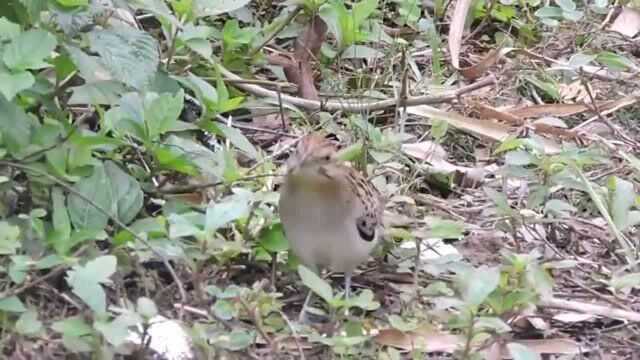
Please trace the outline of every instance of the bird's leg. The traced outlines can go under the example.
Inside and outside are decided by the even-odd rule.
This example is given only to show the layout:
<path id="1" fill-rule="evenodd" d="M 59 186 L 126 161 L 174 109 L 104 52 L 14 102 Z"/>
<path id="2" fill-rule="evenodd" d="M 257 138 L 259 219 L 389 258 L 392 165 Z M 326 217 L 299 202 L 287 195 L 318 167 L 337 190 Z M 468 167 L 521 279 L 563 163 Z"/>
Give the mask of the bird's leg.
<path id="1" fill-rule="evenodd" d="M 345 299 L 348 300 L 350 296 L 351 280 L 351 272 L 345 272 L 344 276 L 345 284 Z"/>
<path id="2" fill-rule="evenodd" d="M 345 288 L 345 299 L 348 303 L 350 297 L 351 287 L 351 279 L 352 275 L 351 272 L 345 272 L 344 274 Z M 345 311 L 345 315 L 348 316 L 349 314 L 349 304 L 347 304 Z"/>
<path id="3" fill-rule="evenodd" d="M 313 293 L 313 291 L 309 289 L 304 303 L 300 313 L 299 316 L 298 321 L 301 323 L 307 323 L 308 318 L 307 317 L 306 312 L 307 314 L 307 308 L 309 307 Z"/>

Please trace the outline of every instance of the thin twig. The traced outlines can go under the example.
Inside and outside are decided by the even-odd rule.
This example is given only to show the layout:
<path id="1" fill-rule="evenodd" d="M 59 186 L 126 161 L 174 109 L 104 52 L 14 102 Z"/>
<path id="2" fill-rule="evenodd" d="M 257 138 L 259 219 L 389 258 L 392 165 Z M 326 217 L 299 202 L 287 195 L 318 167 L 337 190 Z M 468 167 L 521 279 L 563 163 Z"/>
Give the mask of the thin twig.
<path id="1" fill-rule="evenodd" d="M 332 101 L 316 101 L 283 94 L 281 95 L 282 101 L 309 110 L 339 111 L 354 113 L 361 113 L 381 110 L 397 106 L 412 106 L 445 103 L 454 101 L 464 94 L 495 84 L 496 80 L 495 76 L 491 75 L 485 78 L 467 86 L 462 87 L 454 91 L 447 95 L 437 96 L 425 96 L 411 97 L 405 100 L 401 98 L 395 98 L 369 102 L 363 102 L 359 100 L 349 101 L 342 100 Z M 278 93 L 259 86 L 248 84 L 236 84 L 235 86 L 254 95 L 268 97 L 278 99 Z M 218 67 L 224 76 L 231 79 L 242 79 L 219 64 Z"/>
<path id="2" fill-rule="evenodd" d="M 306 360 L 302 346 L 299 340 L 299 337 L 296 331 L 291 322 L 284 312 L 280 311 L 279 312 L 279 313 L 289 328 L 293 336 L 294 340 L 295 343 L 300 355 L 300 359 L 302 360 Z"/>
<path id="3" fill-rule="evenodd" d="M 605 306 L 568 300 L 553 298 L 548 298 L 540 301 L 539 305 L 543 307 L 554 308 L 580 312 L 582 313 L 596 315 L 611 318 L 626 320 L 634 322 L 640 322 L 640 313 L 632 311 L 617 309 L 610 306 Z"/>
<path id="4" fill-rule="evenodd" d="M 65 271 L 69 266 L 68 264 L 60 264 L 52 269 L 46 274 L 22 285 L 22 286 L 12 289 L 5 293 L 0 295 L 0 301 L 10 297 L 19 295 L 29 289 L 53 278 Z M 88 248 L 84 246 L 73 253 L 72 257 L 76 257 L 80 255 Z"/>
<path id="5" fill-rule="evenodd" d="M 182 186 L 178 186 L 172 187 L 165 189 L 157 189 L 155 192 L 159 194 L 178 194 L 189 193 L 209 188 L 214 187 L 225 185 L 229 185 L 240 182 L 250 181 L 265 177 L 271 177 L 280 176 L 277 174 L 266 173 L 268 174 L 261 174 L 243 177 L 230 182 L 224 181 L 220 181 L 198 184 Z"/>
<path id="6" fill-rule="evenodd" d="M 145 239 L 141 237 L 132 229 L 86 196 L 56 177 L 42 170 L 25 165 L 8 161 L 0 161 L 0 165 L 4 165 L 26 171 L 37 173 L 51 180 L 63 188 L 68 192 L 77 196 L 89 204 L 101 213 L 105 215 L 113 221 L 117 225 L 131 234 L 135 239 L 139 241 L 151 250 L 155 255 L 159 257 L 169 272 L 177 286 L 182 302 L 186 303 L 187 299 L 187 295 L 182 282 L 167 258 L 164 254 L 156 249 Z M 182 310 L 179 314 L 179 319 L 182 320 L 183 316 Z"/>
<path id="7" fill-rule="evenodd" d="M 288 25 L 289 25 L 302 9 L 301 5 L 293 9 L 291 13 L 279 24 L 267 38 L 265 38 L 263 42 L 255 48 L 249 52 L 249 58 L 251 58 L 272 40 Z"/>

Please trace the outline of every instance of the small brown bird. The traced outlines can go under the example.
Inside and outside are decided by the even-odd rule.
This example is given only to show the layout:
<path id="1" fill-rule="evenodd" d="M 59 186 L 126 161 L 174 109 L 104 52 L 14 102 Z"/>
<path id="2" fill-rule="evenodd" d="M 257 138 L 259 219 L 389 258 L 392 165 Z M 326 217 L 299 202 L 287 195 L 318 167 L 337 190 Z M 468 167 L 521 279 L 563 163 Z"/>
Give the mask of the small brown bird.
<path id="1" fill-rule="evenodd" d="M 374 186 L 356 170 L 340 163 L 336 157 L 336 148 L 330 141 L 318 134 L 312 134 L 300 139 L 296 151 L 289 160 L 285 180 L 281 188 L 279 205 L 282 224 L 292 249 L 304 265 L 316 271 L 322 268 L 344 273 L 345 281 L 345 297 L 349 297 L 352 273 L 358 265 L 367 259 L 379 240 L 382 230 L 383 203 L 380 194 Z M 309 293 L 301 314 L 303 317 L 310 298 Z"/>

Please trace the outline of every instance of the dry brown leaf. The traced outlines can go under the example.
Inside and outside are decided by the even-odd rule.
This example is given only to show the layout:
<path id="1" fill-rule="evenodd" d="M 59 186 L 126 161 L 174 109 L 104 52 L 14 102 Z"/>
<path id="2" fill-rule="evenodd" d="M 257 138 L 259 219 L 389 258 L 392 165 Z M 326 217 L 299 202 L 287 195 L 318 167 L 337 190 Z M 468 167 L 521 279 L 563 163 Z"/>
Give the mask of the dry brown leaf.
<path id="1" fill-rule="evenodd" d="M 464 339 L 459 336 L 447 333 L 442 333 L 434 331 L 417 331 L 405 332 L 395 329 L 384 329 L 379 331 L 378 335 L 374 338 L 377 343 L 384 346 L 389 346 L 409 351 L 415 349 L 420 349 L 427 352 L 439 352 L 452 353 L 458 348 L 464 344 Z"/>
<path id="2" fill-rule="evenodd" d="M 629 7 L 623 7 L 620 13 L 616 19 L 615 19 L 610 28 L 611 31 L 615 31 L 625 36 L 630 37 L 634 37 L 640 30 L 640 11 Z"/>
<path id="3" fill-rule="evenodd" d="M 524 120 L 512 114 L 505 112 L 499 110 L 489 106 L 482 104 L 478 102 L 474 102 L 472 105 L 474 109 L 479 113 L 480 118 L 485 119 L 494 119 L 504 121 L 515 126 L 521 126 L 524 124 Z"/>
<path id="4" fill-rule="evenodd" d="M 572 339 L 558 339 L 523 340 L 512 341 L 525 346 L 539 354 L 555 354 L 570 355 L 584 353 L 587 349 Z M 509 351 L 505 347 L 503 350 L 503 355 L 508 355 Z"/>
<path id="5" fill-rule="evenodd" d="M 583 112 L 589 110 L 588 106 L 580 104 L 544 104 L 542 105 L 535 105 L 516 108 L 508 110 L 509 114 L 522 118 L 527 118 L 549 116 L 556 116 L 558 117 L 575 115 Z"/>
<path id="6" fill-rule="evenodd" d="M 471 66 L 464 68 L 460 69 L 461 74 L 468 80 L 473 80 L 478 78 L 484 75 L 490 67 L 491 67 L 495 64 L 505 55 L 513 49 L 511 48 L 500 48 L 492 50 L 479 62 Z"/>
<path id="7" fill-rule="evenodd" d="M 452 64 L 456 69 L 460 69 L 459 62 L 459 56 L 466 19 L 472 0 L 458 0 L 455 4 L 454 13 L 451 20 L 448 36 L 449 48 Z"/>
<path id="8" fill-rule="evenodd" d="M 588 321 L 597 317 L 591 314 L 580 313 L 572 312 L 565 312 L 557 314 L 553 318 L 554 320 L 563 322 L 568 323 L 572 323 Z"/>
<path id="9" fill-rule="evenodd" d="M 476 119 L 466 117 L 457 113 L 444 111 L 426 105 L 407 107 L 408 113 L 415 115 L 422 116 L 428 119 L 437 119 L 446 121 L 449 125 L 472 134 L 478 136 L 496 141 L 501 141 L 505 139 L 511 134 L 510 127 L 491 121 L 480 121 Z M 543 139 L 544 148 L 546 153 L 551 154 L 560 152 L 560 147 L 555 141 L 548 139 Z"/>

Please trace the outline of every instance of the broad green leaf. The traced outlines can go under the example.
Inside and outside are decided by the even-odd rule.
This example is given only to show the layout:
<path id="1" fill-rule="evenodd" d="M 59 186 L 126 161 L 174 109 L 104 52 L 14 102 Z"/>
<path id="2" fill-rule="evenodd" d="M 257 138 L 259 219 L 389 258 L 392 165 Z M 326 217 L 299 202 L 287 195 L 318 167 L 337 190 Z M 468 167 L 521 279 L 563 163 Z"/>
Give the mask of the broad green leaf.
<path id="1" fill-rule="evenodd" d="M 140 297 L 137 301 L 136 309 L 139 314 L 145 318 L 150 319 L 155 316 L 158 312 L 156 305 L 152 300 L 146 297 Z"/>
<path id="2" fill-rule="evenodd" d="M 33 310 L 29 310 L 21 314 L 21 315 L 16 323 L 15 328 L 17 332 L 23 335 L 37 335 L 42 329 L 42 323 L 38 320 L 38 316 L 37 312 Z"/>
<path id="3" fill-rule="evenodd" d="M 505 156 L 505 163 L 509 165 L 516 166 L 525 166 L 530 164 L 533 162 L 534 158 L 530 153 L 525 150 L 515 150 L 508 152 Z"/>
<path id="4" fill-rule="evenodd" d="M 552 296 L 553 284 L 553 279 L 549 273 L 545 270 L 546 268 L 536 263 L 531 263 L 527 265 L 526 275 L 527 279 L 531 287 L 533 287 L 540 296 L 545 298 L 551 296 Z"/>
<path id="5" fill-rule="evenodd" d="M 541 360 L 541 356 L 536 352 L 532 350 L 524 345 L 517 343 L 507 343 L 507 348 L 511 354 L 514 360 Z"/>
<path id="6" fill-rule="evenodd" d="M 625 57 L 619 54 L 607 51 L 604 51 L 599 53 L 596 57 L 596 61 L 597 61 L 607 66 L 613 70 L 620 70 L 635 69 L 638 67 L 632 61 Z"/>
<path id="7" fill-rule="evenodd" d="M 20 229 L 17 225 L 12 225 L 5 221 L 0 221 L 0 255 L 11 255 L 16 254 L 17 250 L 21 247 L 20 236 Z"/>
<path id="8" fill-rule="evenodd" d="M 457 278 L 457 282 L 462 295 L 462 299 L 469 305 L 476 306 L 480 305 L 498 286 L 500 278 L 500 267 L 481 267 L 470 271 L 464 271 L 460 273 Z"/>
<path id="9" fill-rule="evenodd" d="M 628 273 L 621 276 L 616 275 L 611 279 L 610 284 L 614 289 L 618 290 L 628 288 L 640 287 L 640 273 Z"/>
<path id="10" fill-rule="evenodd" d="M 50 56 L 57 44 L 56 38 L 50 33 L 43 30 L 35 29 L 20 34 L 16 37 L 4 48 L 3 57 L 4 63 L 8 68 L 16 71 L 21 70 L 45 68 L 50 65 L 45 63 L 44 59 Z"/>
<path id="11" fill-rule="evenodd" d="M 72 94 L 68 104 L 71 105 L 87 104 L 96 105 L 112 105 L 117 103 L 122 94 L 126 92 L 125 86 L 120 82 L 113 80 L 105 80 L 103 81 L 97 81 L 70 88 Z"/>
<path id="12" fill-rule="evenodd" d="M 101 321 L 96 321 L 94 324 L 94 328 L 99 331 L 110 344 L 116 347 L 120 346 L 125 343 L 130 335 L 129 327 L 141 324 L 143 320 L 134 314 L 124 313 L 119 316 L 111 322 Z"/>
<path id="13" fill-rule="evenodd" d="M 5 145 L 11 154 L 17 156 L 27 148 L 31 141 L 31 136 L 32 132 L 31 121 L 22 108 L 13 103 L 8 101 L 3 95 L 0 95 L 0 132 Z"/>
<path id="14" fill-rule="evenodd" d="M 85 265 L 76 265 L 67 274 L 67 282 L 72 288 L 73 292 L 81 299 L 94 311 L 99 314 L 104 314 L 106 311 L 106 297 L 103 289 L 100 284 L 110 282 L 109 278 L 116 270 L 117 261 L 115 256 L 109 255 L 105 255 L 90 261 Z"/>
<path id="15" fill-rule="evenodd" d="M 499 317 L 477 317 L 474 323 L 474 328 L 480 329 L 484 330 L 487 329 L 499 334 L 511 332 L 511 327 L 507 324 Z"/>
<path id="16" fill-rule="evenodd" d="M 13 296 L 6 298 L 2 298 L 4 295 L 0 293 L 0 311 L 19 313 L 23 312 L 27 310 L 26 308 L 17 296 Z"/>
<path id="17" fill-rule="evenodd" d="M 561 8 L 553 6 L 545 6 L 536 11 L 535 14 L 537 17 L 544 18 L 562 18 L 563 11 Z"/>
<path id="18" fill-rule="evenodd" d="M 64 48 L 68 53 L 69 57 L 84 79 L 86 83 L 92 83 L 102 81 L 110 81 L 114 80 L 112 76 L 106 68 L 100 61 L 100 58 L 96 56 L 90 56 L 80 49 L 72 46 L 65 46 Z"/>
<path id="19" fill-rule="evenodd" d="M 562 217 L 566 217 L 571 215 L 571 213 L 575 212 L 577 209 L 567 202 L 563 200 L 557 199 L 551 199 L 545 204 L 544 213 L 550 213 L 556 216 Z"/>
<path id="20" fill-rule="evenodd" d="M 0 17 L 0 41 L 9 40 L 13 39 L 18 36 L 22 32 L 19 25 L 10 21 L 4 17 Z"/>
<path id="21" fill-rule="evenodd" d="M 71 233 L 71 225 L 66 207 L 65 206 L 65 199 L 64 195 L 62 191 L 59 187 L 54 187 L 51 193 L 53 210 L 52 213 L 52 221 L 54 229 L 59 232 L 65 237 L 69 237 Z"/>
<path id="22" fill-rule="evenodd" d="M 631 213 L 630 210 L 635 204 L 636 194 L 634 190 L 634 185 L 629 181 L 615 177 L 610 177 L 607 185 L 610 191 L 609 210 L 614 223 L 621 231 L 625 230 L 631 223 L 629 217 Z"/>
<path id="23" fill-rule="evenodd" d="M 230 320 L 237 316 L 238 312 L 232 301 L 225 299 L 218 299 L 213 306 L 212 309 L 215 315 L 220 318 L 224 320 Z"/>
<path id="24" fill-rule="evenodd" d="M 236 147 L 247 155 L 253 159 L 258 159 L 259 155 L 256 149 L 248 140 L 241 131 L 236 128 L 226 126 L 226 125 L 218 123 L 216 125 L 222 135 L 232 143 Z"/>
<path id="25" fill-rule="evenodd" d="M 289 249 L 289 244 L 284 234 L 283 227 L 281 223 L 277 223 L 270 226 L 262 231 L 259 237 L 259 244 L 268 251 L 272 253 L 275 253 L 287 250 Z"/>
<path id="26" fill-rule="evenodd" d="M 63 6 L 67 7 L 71 7 L 86 6 L 89 4 L 89 0 L 56 0 L 57 3 Z"/>
<path id="27" fill-rule="evenodd" d="M 194 13 L 199 17 L 211 16 L 215 16 L 234 11 L 239 9 L 245 6 L 250 3 L 250 0 L 195 0 L 194 9 Z"/>
<path id="28" fill-rule="evenodd" d="M 315 293 L 322 298 L 328 303 L 333 300 L 333 292 L 330 284 L 321 278 L 315 273 L 302 265 L 298 265 L 298 273 L 301 278 L 302 282 Z"/>
<path id="29" fill-rule="evenodd" d="M 88 335 L 92 333 L 92 328 L 86 323 L 82 317 L 78 316 L 74 316 L 58 321 L 54 322 L 51 326 L 53 330 L 62 334 L 68 336 L 78 337 Z"/>
<path id="30" fill-rule="evenodd" d="M 463 224 L 455 221 L 438 218 L 428 218 L 424 220 L 430 227 L 428 235 L 430 238 L 451 239 L 460 238 L 463 234 L 464 228 Z"/>
<path id="31" fill-rule="evenodd" d="M 116 79 L 135 88 L 140 89 L 144 87 L 152 78 L 155 74 L 159 63 L 158 45 L 154 37 L 146 32 L 127 27 L 104 30 L 94 30 L 88 34 L 89 41 L 92 51 L 97 52 L 100 56 L 101 63 L 109 72 Z"/>
<path id="32" fill-rule="evenodd" d="M 0 91 L 8 100 L 12 100 L 15 96 L 15 95 L 24 90 L 31 88 L 35 82 L 35 79 L 31 73 L 27 71 L 22 71 L 15 73 L 4 73 L 0 72 Z"/>
<path id="33" fill-rule="evenodd" d="M 353 5 L 352 12 L 355 25 L 359 27 L 363 22 L 365 20 L 375 11 L 378 5 L 378 0 L 363 0 Z"/>
<path id="34" fill-rule="evenodd" d="M 235 220 L 239 219 L 248 215 L 250 210 L 250 204 L 252 200 L 252 193 L 245 191 L 243 191 L 227 197 L 219 202 L 212 202 L 208 205 L 205 216 L 206 218 L 205 229 L 207 233 L 211 234 L 221 227 Z"/>
<path id="35" fill-rule="evenodd" d="M 556 4 L 561 8 L 564 10 L 576 10 L 576 5 L 574 1 L 572 0 L 555 0 Z"/>
<path id="36" fill-rule="evenodd" d="M 154 93 L 147 94 L 144 101 L 144 117 L 148 132 L 148 140 L 155 140 L 162 134 L 173 129 L 182 110 L 184 102 L 184 94 L 181 90 L 175 97 L 168 94 L 163 94 L 159 95 Z"/>
<path id="37" fill-rule="evenodd" d="M 228 350 L 233 351 L 239 351 L 245 349 L 251 345 L 255 344 L 255 339 L 256 335 L 254 331 L 250 331 L 239 329 L 234 329 L 230 332 L 226 332 L 219 334 L 219 336 L 211 338 L 212 345 Z"/>
<path id="38" fill-rule="evenodd" d="M 92 204 L 86 201 L 79 196 L 72 193 L 68 195 L 67 203 L 70 217 L 75 229 L 104 229 L 109 219 L 109 215 L 118 219 L 125 224 L 133 220 L 142 207 L 143 194 L 138 181 L 120 169 L 115 163 L 108 161 L 104 165 L 96 166 L 92 175 L 82 180 L 74 185 L 74 190 L 83 195 L 108 213 L 106 215 Z"/>

